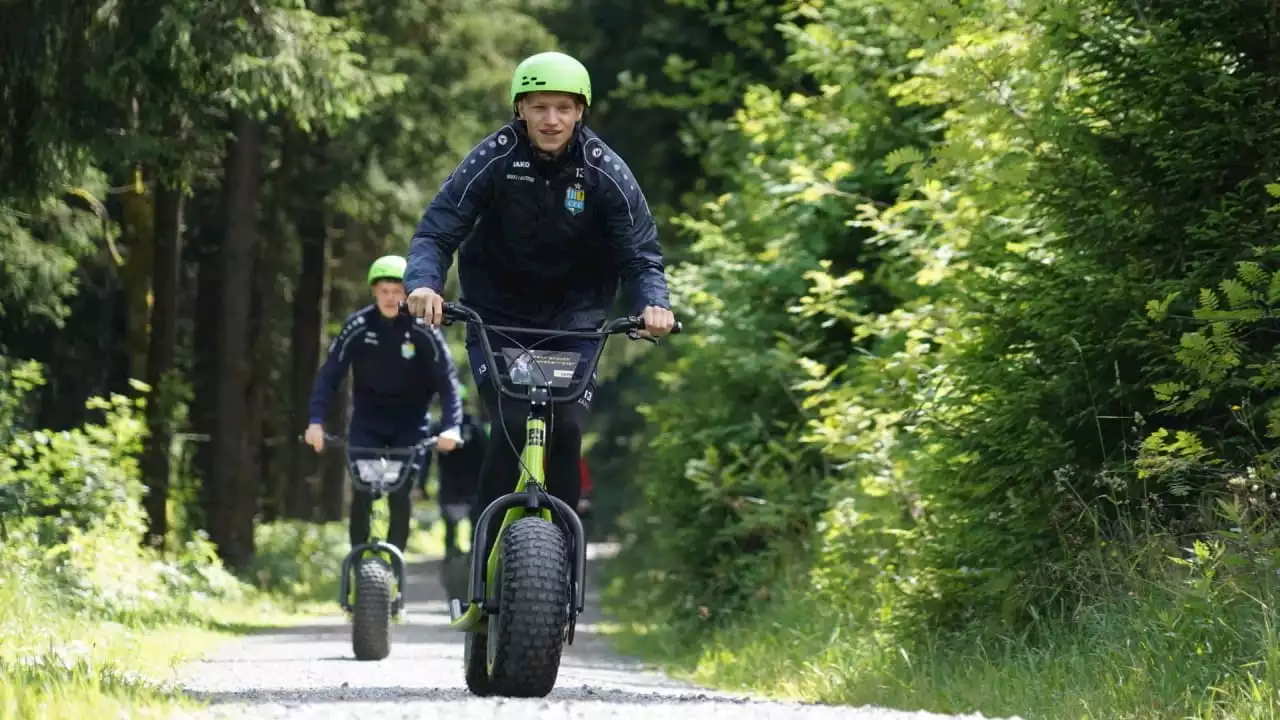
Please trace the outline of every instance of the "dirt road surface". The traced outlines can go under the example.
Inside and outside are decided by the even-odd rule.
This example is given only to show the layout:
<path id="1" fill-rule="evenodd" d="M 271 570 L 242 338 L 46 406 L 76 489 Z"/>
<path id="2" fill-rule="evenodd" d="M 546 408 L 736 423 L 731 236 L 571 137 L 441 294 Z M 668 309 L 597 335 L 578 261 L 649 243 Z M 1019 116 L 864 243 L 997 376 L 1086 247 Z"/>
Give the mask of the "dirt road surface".
<path id="1" fill-rule="evenodd" d="M 306 621 L 303 625 L 266 631 L 229 642 L 216 655 L 180 668 L 177 682 L 188 694 L 209 703 L 207 708 L 183 717 L 201 720 L 254 718 L 300 720 L 375 718 L 379 720 L 599 719 L 642 720 L 782 720 L 920 720 L 950 718 L 983 718 L 979 715 L 953 716 L 872 708 L 837 707 L 761 700 L 744 695 L 712 691 L 677 681 L 614 652 L 599 631 L 600 609 L 596 592 L 589 592 L 586 610 L 577 627 L 576 642 L 565 650 L 556 690 L 545 699 L 476 698 L 467 691 L 463 678 L 461 635 L 448 629 L 447 599 L 438 578 L 438 560 L 411 566 L 408 584 L 406 621 L 393 627 L 391 655 L 382 662 L 357 662 L 352 653 L 348 620 L 340 614 Z M 592 546 L 593 568 L 604 548 Z"/>

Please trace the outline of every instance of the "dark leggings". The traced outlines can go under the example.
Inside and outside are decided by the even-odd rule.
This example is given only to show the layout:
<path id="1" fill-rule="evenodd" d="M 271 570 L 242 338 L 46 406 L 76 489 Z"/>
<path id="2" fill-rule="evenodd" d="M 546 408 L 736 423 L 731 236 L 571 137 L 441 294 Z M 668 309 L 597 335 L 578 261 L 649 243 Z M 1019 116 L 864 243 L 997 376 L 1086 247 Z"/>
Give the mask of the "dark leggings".
<path id="1" fill-rule="evenodd" d="M 460 518 L 456 518 L 450 514 L 450 506 L 454 503 L 441 503 L 440 508 L 442 521 L 444 525 L 444 542 L 446 558 L 450 558 L 461 555 L 461 551 L 458 545 L 457 534 L 457 529 Z M 468 504 L 468 511 L 474 527 L 474 519 L 479 515 L 474 501 Z"/>
<path id="2" fill-rule="evenodd" d="M 411 512 L 410 494 L 418 481 L 418 475 L 425 475 L 430 463 L 431 453 L 425 453 L 417 473 L 413 475 L 396 491 L 388 496 L 390 515 L 387 542 L 395 546 L 403 553 L 408 539 Z M 420 428 L 406 427 L 391 431 L 377 429 L 353 422 L 348 431 L 348 441 L 351 446 L 368 448 L 387 447 L 407 447 L 421 440 L 423 434 Z M 354 490 L 350 509 L 349 538 L 352 547 L 368 542 L 370 533 L 373 498 L 370 493 Z"/>
<path id="3" fill-rule="evenodd" d="M 444 526 L 444 542 L 446 558 L 452 557 L 456 554 L 458 545 L 457 542 L 457 521 L 447 516 L 443 516 Z"/>

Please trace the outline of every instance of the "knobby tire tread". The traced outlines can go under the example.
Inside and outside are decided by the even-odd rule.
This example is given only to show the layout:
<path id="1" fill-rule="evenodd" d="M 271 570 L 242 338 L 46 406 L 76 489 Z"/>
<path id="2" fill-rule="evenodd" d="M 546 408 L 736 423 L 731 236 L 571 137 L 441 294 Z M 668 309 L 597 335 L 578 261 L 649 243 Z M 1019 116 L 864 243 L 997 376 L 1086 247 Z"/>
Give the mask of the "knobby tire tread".
<path id="1" fill-rule="evenodd" d="M 352 646 L 357 659 L 363 661 L 384 659 L 389 655 L 392 598 L 394 578 L 391 568 L 378 558 L 363 558 L 356 564 L 356 596 L 353 613 Z"/>
<path id="2" fill-rule="evenodd" d="M 569 598 L 569 560 L 565 535 L 556 525 L 538 518 L 524 518 L 514 523 L 503 533 L 501 570 L 500 611 L 490 622 L 490 632 L 498 633 L 498 648 L 494 658 L 491 681 L 494 694 L 511 697 L 545 697 L 553 690 L 558 676 L 568 620 Z"/>

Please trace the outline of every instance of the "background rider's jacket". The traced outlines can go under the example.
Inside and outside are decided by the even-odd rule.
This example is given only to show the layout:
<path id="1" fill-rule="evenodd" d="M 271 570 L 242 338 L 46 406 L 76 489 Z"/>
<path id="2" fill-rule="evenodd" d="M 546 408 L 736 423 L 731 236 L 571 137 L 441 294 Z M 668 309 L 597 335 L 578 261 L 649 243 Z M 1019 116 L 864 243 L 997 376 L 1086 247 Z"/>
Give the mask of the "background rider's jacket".
<path id="1" fill-rule="evenodd" d="M 309 416 L 312 423 L 324 423 L 330 399 L 341 383 L 349 367 L 353 368 L 352 401 L 352 425 L 388 428 L 411 423 L 425 425 L 428 407 L 435 394 L 440 393 L 442 411 L 441 426 L 456 431 L 462 419 L 462 407 L 458 394 L 458 379 L 453 361 L 441 332 L 404 313 L 394 318 L 384 318 L 374 304 L 352 313 L 330 345 L 326 359 L 317 376 L 309 402 Z"/>
<path id="2" fill-rule="evenodd" d="M 406 292 L 425 286 L 441 293 L 454 250 L 462 246 L 458 255 L 462 302 L 476 309 L 487 323 L 567 329 L 594 328 L 611 313 L 620 278 L 629 310 L 636 314 L 647 305 L 670 307 L 656 227 L 643 194 L 626 163 L 591 131 L 579 125 L 567 149 L 554 160 L 537 150 L 527 136 L 524 121 L 515 120 L 478 144 L 448 178 L 423 215 L 412 240 L 405 277 Z"/>

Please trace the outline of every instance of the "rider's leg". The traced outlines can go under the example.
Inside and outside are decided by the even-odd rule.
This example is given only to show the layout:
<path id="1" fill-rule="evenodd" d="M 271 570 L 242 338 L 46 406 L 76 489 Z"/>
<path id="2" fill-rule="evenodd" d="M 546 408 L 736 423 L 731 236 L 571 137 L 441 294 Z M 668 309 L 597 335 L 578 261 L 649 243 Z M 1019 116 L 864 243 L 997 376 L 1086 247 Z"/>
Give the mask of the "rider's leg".
<path id="1" fill-rule="evenodd" d="M 442 520 L 444 523 L 444 540 L 445 554 L 446 558 L 450 558 L 459 552 L 457 545 L 457 521 L 453 519 L 446 513 L 442 513 Z"/>
<path id="2" fill-rule="evenodd" d="M 388 536 L 388 542 L 396 546 L 403 554 L 407 544 L 411 515 L 411 494 L 414 487 L 428 471 L 432 455 L 430 452 L 422 454 L 418 470 L 408 478 L 404 484 L 388 497 L 390 514 Z M 391 445 L 401 447 L 408 447 L 422 439 L 424 431 L 418 427 L 409 427 L 396 432 Z"/>
<path id="3" fill-rule="evenodd" d="M 369 542 L 372 506 L 373 500 L 370 493 L 354 490 L 350 508 L 349 525 L 349 538 L 352 548 L 365 543 Z M 348 430 L 348 445 L 356 447 L 376 447 L 381 439 L 378 434 L 362 423 L 352 422 Z"/>
<path id="4" fill-rule="evenodd" d="M 349 530 L 349 538 L 352 549 L 369 541 L 372 506 L 372 496 L 367 492 L 354 490 L 350 507 Z"/>
<path id="5" fill-rule="evenodd" d="M 447 558 L 462 554 L 457 539 L 457 528 L 459 520 L 451 513 L 451 507 L 464 500 L 466 493 L 466 479 L 460 476 L 460 466 L 456 454 L 469 452 L 470 448 L 464 447 L 442 456 L 438 460 L 438 473 L 439 483 L 437 493 L 437 504 L 441 521 L 444 525 L 444 544 Z"/>
<path id="6" fill-rule="evenodd" d="M 388 497 L 390 515 L 388 535 L 388 542 L 395 546 L 403 553 L 407 544 L 411 514 L 411 501 L 410 496 L 413 486 L 411 482 L 407 482 Z"/>
<path id="7" fill-rule="evenodd" d="M 489 406 L 492 419 L 490 441 L 480 472 L 480 486 L 479 501 L 473 513 L 475 517 L 495 499 L 513 490 L 519 476 L 521 460 L 519 454 L 525 445 L 525 421 L 530 403 L 516 401 L 500 396 L 497 390 L 487 383 L 478 383 L 482 400 Z"/>
<path id="8" fill-rule="evenodd" d="M 589 408 L 589 401 L 557 405 L 553 409 L 553 423 L 547 458 L 547 477 L 548 491 L 575 509 L 581 496 L 581 483 L 579 461 L 586 418 Z M 588 391 L 594 392 L 593 382 Z"/>

